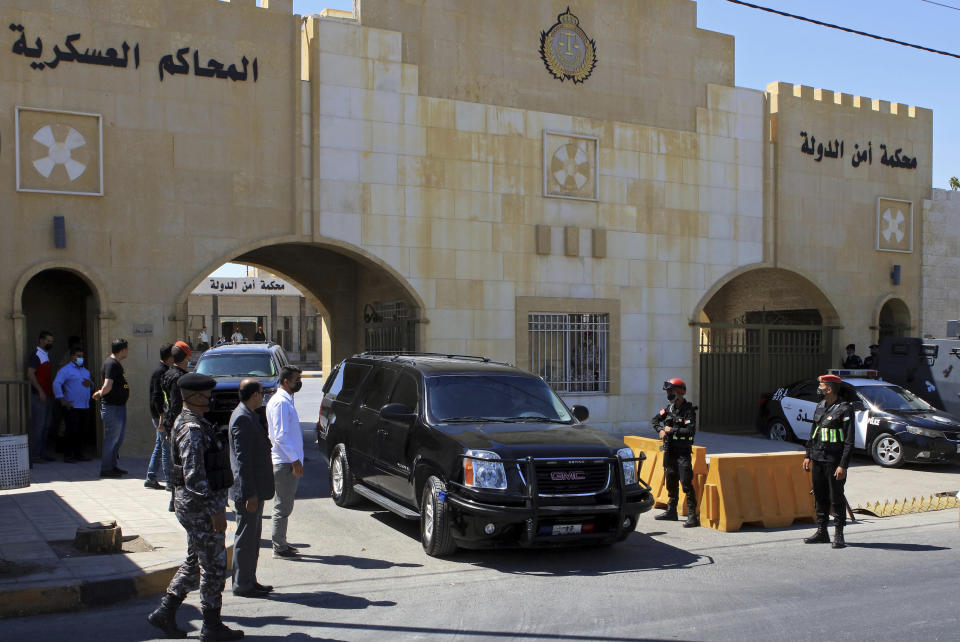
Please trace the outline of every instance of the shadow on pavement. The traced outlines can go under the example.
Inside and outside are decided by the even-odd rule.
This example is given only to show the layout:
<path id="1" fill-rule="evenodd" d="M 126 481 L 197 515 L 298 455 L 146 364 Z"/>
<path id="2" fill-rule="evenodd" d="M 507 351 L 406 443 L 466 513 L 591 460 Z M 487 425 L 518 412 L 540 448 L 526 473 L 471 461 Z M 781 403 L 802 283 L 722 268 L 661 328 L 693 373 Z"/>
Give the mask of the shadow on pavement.
<path id="1" fill-rule="evenodd" d="M 919 552 L 951 550 L 949 547 L 919 544 L 901 543 L 889 543 L 883 542 L 863 543 L 851 542 L 847 541 L 847 547 L 884 550 Z"/>
<path id="2" fill-rule="evenodd" d="M 283 593 L 272 593 L 266 599 L 272 601 L 298 604 L 306 607 L 343 610 L 361 610 L 372 606 L 381 607 L 388 607 L 397 606 L 396 602 L 388 600 L 378 601 L 371 601 L 364 597 L 348 595 L 327 591 L 319 592 Z M 234 617 L 233 620 L 242 625 L 262 624 L 263 620 L 267 620 L 271 618 L 253 617 Z"/>
<path id="3" fill-rule="evenodd" d="M 684 569 L 714 564 L 712 557 L 692 553 L 654 539 L 647 534 L 635 532 L 626 541 L 605 547 L 592 547 L 549 549 L 521 549 L 478 551 L 461 551 L 451 559 L 506 573 L 543 576 L 600 576 L 621 573 L 670 569 Z"/>
<path id="4" fill-rule="evenodd" d="M 415 563 L 398 563 L 377 559 L 356 557 L 344 555 L 318 555 L 302 554 L 294 558 L 289 561 L 296 561 L 316 563 L 339 566 L 349 566 L 357 569 L 368 570 L 377 570 L 393 568 L 397 567 L 402 568 L 419 568 L 423 565 Z"/>

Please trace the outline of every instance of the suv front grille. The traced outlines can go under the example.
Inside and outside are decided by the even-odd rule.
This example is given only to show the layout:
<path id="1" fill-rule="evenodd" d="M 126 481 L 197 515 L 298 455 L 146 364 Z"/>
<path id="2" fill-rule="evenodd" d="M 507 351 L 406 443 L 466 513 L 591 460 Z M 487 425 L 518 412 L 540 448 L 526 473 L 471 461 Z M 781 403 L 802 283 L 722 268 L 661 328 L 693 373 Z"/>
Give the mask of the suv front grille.
<path id="1" fill-rule="evenodd" d="M 539 495 L 563 495 L 594 494 L 604 491 L 610 484 L 610 464 L 605 461 L 596 461 L 582 460 L 566 461 L 560 460 L 555 462 L 538 461 L 535 465 L 538 491 Z"/>
<path id="2" fill-rule="evenodd" d="M 219 393 L 214 392 L 211 396 L 211 400 L 210 411 L 222 412 L 227 411 L 232 412 L 239 403 L 239 399 L 236 390 L 232 391 Z"/>

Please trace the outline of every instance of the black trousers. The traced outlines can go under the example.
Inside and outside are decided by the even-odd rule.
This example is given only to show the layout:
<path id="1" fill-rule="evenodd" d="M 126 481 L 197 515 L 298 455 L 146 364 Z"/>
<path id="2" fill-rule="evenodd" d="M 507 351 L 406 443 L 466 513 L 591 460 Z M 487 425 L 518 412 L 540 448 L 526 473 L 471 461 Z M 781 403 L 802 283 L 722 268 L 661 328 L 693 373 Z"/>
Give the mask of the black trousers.
<path id="1" fill-rule="evenodd" d="M 678 486 L 682 487 L 686 496 L 686 502 L 689 514 L 695 514 L 697 507 L 695 491 L 693 485 L 693 475 L 691 453 L 674 453 L 666 450 L 663 457 L 663 462 L 670 509 L 675 509 L 678 502 Z"/>
<path id="2" fill-rule="evenodd" d="M 812 460 L 811 464 L 812 480 L 818 523 L 828 523 L 831 509 L 835 518 L 835 524 L 842 527 L 845 523 L 846 517 L 846 501 L 844 491 L 846 478 L 838 481 L 834 476 L 839 464 L 835 463 Z"/>
<path id="3" fill-rule="evenodd" d="M 68 458 L 78 458 L 82 456 L 82 432 L 87 421 L 88 409 L 68 408 L 65 411 L 64 450 L 64 456 Z"/>

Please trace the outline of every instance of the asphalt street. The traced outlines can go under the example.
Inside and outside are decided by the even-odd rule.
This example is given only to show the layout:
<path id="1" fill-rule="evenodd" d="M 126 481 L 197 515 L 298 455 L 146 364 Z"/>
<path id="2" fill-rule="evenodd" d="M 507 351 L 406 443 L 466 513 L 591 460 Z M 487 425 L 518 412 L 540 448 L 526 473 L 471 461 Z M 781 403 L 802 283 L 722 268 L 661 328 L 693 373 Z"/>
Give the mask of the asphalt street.
<path id="1" fill-rule="evenodd" d="M 551 551 L 462 551 L 447 560 L 430 559 L 421 549 L 417 523 L 406 521 L 366 504 L 354 509 L 338 509 L 329 498 L 327 471 L 313 444 L 318 381 L 307 381 L 297 400 L 309 450 L 305 474 L 290 523 L 289 539 L 304 555 L 293 561 L 272 559 L 265 538 L 258 579 L 277 587 L 270 599 L 244 599 L 225 594 L 223 617 L 228 624 L 241 626 L 252 640 L 367 640 L 400 639 L 439 640 L 519 639 L 526 640 L 850 640 L 957 639 L 960 622 L 956 601 L 958 523 L 956 510 L 861 521 L 847 528 L 848 549 L 836 551 L 825 545 L 804 545 L 800 540 L 813 530 L 809 524 L 767 531 L 754 528 L 731 534 L 654 521 L 649 513 L 642 516 L 636 532 L 624 543 L 606 548 Z M 143 619 L 159 600 L 146 597 L 114 607 L 65 614 L 0 621 L 0 640 L 152 640 L 155 632 Z M 192 594 L 179 613 L 179 622 L 196 638 L 201 624 L 198 595 Z"/>

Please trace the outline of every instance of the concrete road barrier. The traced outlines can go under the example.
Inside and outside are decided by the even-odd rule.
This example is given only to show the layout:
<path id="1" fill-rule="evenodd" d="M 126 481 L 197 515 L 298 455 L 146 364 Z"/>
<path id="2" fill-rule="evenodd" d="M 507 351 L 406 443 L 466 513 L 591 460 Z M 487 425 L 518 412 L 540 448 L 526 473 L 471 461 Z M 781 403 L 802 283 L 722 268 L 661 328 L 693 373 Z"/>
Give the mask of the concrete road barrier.
<path id="1" fill-rule="evenodd" d="M 663 467 L 663 453 L 660 449 L 661 440 L 636 436 L 625 436 L 624 441 L 637 455 L 642 452 L 646 458 L 642 465 L 640 472 L 640 478 L 650 486 L 655 500 L 655 508 L 666 508 L 668 501 L 668 495 Z M 694 477 L 693 482 L 698 504 L 702 501 L 704 485 L 707 478 L 706 448 L 701 446 L 692 446 L 692 462 Z M 687 516 L 686 496 L 681 487 L 679 491 L 678 506 L 679 515 Z"/>
<path id="2" fill-rule="evenodd" d="M 745 524 L 761 525 L 766 528 L 785 527 L 798 520 L 815 521 L 814 499 L 811 493 L 811 474 L 802 470 L 803 452 L 748 455 L 712 455 L 700 507 L 700 525 L 727 532 L 737 531 Z"/>

